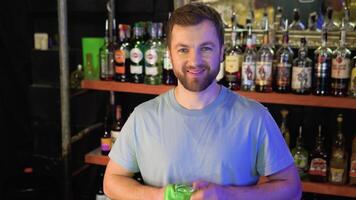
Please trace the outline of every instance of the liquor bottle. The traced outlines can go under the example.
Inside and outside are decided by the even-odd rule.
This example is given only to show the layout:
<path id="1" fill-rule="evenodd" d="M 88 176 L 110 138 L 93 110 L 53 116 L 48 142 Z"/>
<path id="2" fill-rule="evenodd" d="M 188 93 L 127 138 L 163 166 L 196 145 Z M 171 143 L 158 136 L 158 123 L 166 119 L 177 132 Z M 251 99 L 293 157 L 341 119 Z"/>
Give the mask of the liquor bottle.
<path id="1" fill-rule="evenodd" d="M 293 13 L 294 13 L 294 17 L 292 22 L 289 27 L 289 30 L 305 30 L 305 26 L 300 20 L 300 14 L 298 9 L 294 8 Z"/>
<path id="2" fill-rule="evenodd" d="M 288 24 L 288 20 L 286 20 L 285 25 L 285 29 L 283 35 L 283 43 L 281 47 L 279 49 L 276 54 L 276 61 L 275 84 L 275 91 L 281 93 L 285 93 L 290 91 L 291 73 L 292 64 L 294 55 L 293 51 L 289 45 Z"/>
<path id="3" fill-rule="evenodd" d="M 287 125 L 287 117 L 289 113 L 289 111 L 285 109 L 283 109 L 282 111 L 281 109 L 282 121 L 280 126 L 280 130 L 284 139 L 285 139 L 285 141 L 288 147 L 290 147 L 290 134 L 289 129 Z"/>
<path id="4" fill-rule="evenodd" d="M 80 63 L 78 66 L 77 64 L 77 69 L 71 73 L 70 82 L 71 89 L 72 88 L 78 88 L 76 89 L 80 88 L 81 84 L 81 80 L 82 81 L 84 77 L 84 73 L 82 69 L 82 65 Z"/>
<path id="5" fill-rule="evenodd" d="M 125 24 L 119 24 L 119 40 L 118 44 L 115 49 L 115 80 L 121 82 L 125 82 L 129 81 L 129 76 L 130 58 L 129 54 L 130 48 L 129 36 L 127 32 L 130 32 L 130 26 Z"/>
<path id="6" fill-rule="evenodd" d="M 101 137 L 101 151 L 102 155 L 108 155 L 111 149 L 112 145 L 112 141 L 110 133 L 110 125 L 109 127 L 110 121 L 108 116 L 106 116 L 104 122 L 104 132 Z"/>
<path id="7" fill-rule="evenodd" d="M 349 86 L 349 96 L 354 97 L 356 97 L 356 55 L 353 59 L 354 66 L 351 71 L 351 74 Z"/>
<path id="8" fill-rule="evenodd" d="M 308 167 L 308 160 L 309 156 L 307 150 L 304 148 L 302 138 L 302 126 L 299 126 L 299 133 L 297 139 L 295 148 L 293 148 L 291 152 L 295 162 L 295 164 L 298 170 L 298 172 L 301 178 L 302 179 L 306 178 Z"/>
<path id="9" fill-rule="evenodd" d="M 160 38 L 156 37 L 158 36 L 158 29 L 159 24 L 157 23 L 151 23 L 150 28 L 149 26 L 150 31 L 149 32 L 150 38 L 147 42 L 146 47 L 147 47 L 144 54 L 145 68 L 145 74 L 144 83 L 146 84 L 153 85 L 157 85 L 161 84 L 162 80 L 163 57 L 162 43 L 160 42 Z"/>
<path id="10" fill-rule="evenodd" d="M 114 68 L 113 64 L 114 60 L 114 56 L 113 47 L 110 41 L 109 40 L 108 20 L 106 20 L 105 31 L 105 40 L 104 45 L 100 48 L 99 52 L 100 58 L 100 76 L 101 80 L 106 80 L 108 81 L 113 79 L 114 72 Z"/>
<path id="11" fill-rule="evenodd" d="M 123 125 L 122 116 L 122 106 L 120 105 L 115 105 L 115 111 L 114 109 L 115 115 L 115 117 L 112 124 L 110 133 L 111 135 L 113 145 L 119 136 Z"/>
<path id="12" fill-rule="evenodd" d="M 309 14 L 308 23 L 308 31 L 316 31 L 320 32 L 320 29 L 318 29 L 317 24 L 317 13 L 315 12 L 313 12 Z"/>
<path id="13" fill-rule="evenodd" d="M 350 21 L 350 10 L 346 5 L 345 0 L 343 3 L 344 13 L 344 17 L 343 17 L 345 29 L 347 31 L 354 31 L 355 27 L 355 24 Z"/>
<path id="14" fill-rule="evenodd" d="M 141 24 L 139 23 L 135 23 L 133 30 L 133 39 L 131 44 L 130 55 L 130 68 L 131 82 L 138 83 L 143 83 L 144 81 L 144 56 L 143 52 L 145 47 L 143 37 L 143 28 Z"/>
<path id="15" fill-rule="evenodd" d="M 331 94 L 335 96 L 346 96 L 348 92 L 348 86 L 350 77 L 351 65 L 351 51 L 347 48 L 345 46 L 346 32 L 345 27 L 343 22 L 341 28 L 340 44 L 339 46 L 333 53 L 331 72 Z"/>
<path id="16" fill-rule="evenodd" d="M 259 27 L 261 30 L 266 30 L 268 28 L 270 28 L 265 26 L 269 26 L 268 14 L 267 9 L 267 8 L 264 8 L 262 19 L 260 24 Z"/>
<path id="17" fill-rule="evenodd" d="M 265 20 L 266 25 L 265 23 L 264 27 L 265 27 L 263 35 L 263 44 L 262 46 L 257 53 L 256 75 L 255 86 L 256 84 L 256 91 L 259 92 L 272 92 L 272 65 L 274 56 L 274 52 L 270 45 L 269 40 L 269 24 L 268 20 Z"/>
<path id="18" fill-rule="evenodd" d="M 283 30 L 285 26 L 283 16 L 283 11 L 282 7 L 278 6 L 277 9 L 274 19 L 274 28 L 276 31 L 280 31 Z"/>
<path id="19" fill-rule="evenodd" d="M 309 175 L 310 180 L 314 182 L 327 182 L 328 164 L 328 155 L 325 150 L 324 147 L 324 139 L 322 136 L 321 132 L 322 130 L 321 125 L 319 125 L 318 130 L 318 134 L 316 138 L 315 145 L 315 146 L 310 156 L 310 165 L 308 173 Z"/>
<path id="20" fill-rule="evenodd" d="M 177 84 L 177 80 L 174 74 L 173 68 L 170 57 L 169 52 L 169 51 L 166 45 L 164 45 L 163 65 L 162 80 L 163 84 L 168 85 L 175 85 Z"/>
<path id="21" fill-rule="evenodd" d="M 346 152 L 345 145 L 345 139 L 343 135 L 342 130 L 343 115 L 339 114 L 337 118 L 337 131 L 336 140 L 334 140 L 332 147 L 332 152 L 330 158 L 330 159 L 329 182 L 337 184 L 344 184 L 346 183 L 347 173 L 347 166 L 348 156 Z"/>
<path id="22" fill-rule="evenodd" d="M 352 142 L 352 153 L 350 161 L 350 165 L 349 178 L 349 183 L 352 185 L 356 185 L 356 134 L 355 134 L 353 139 Z"/>
<path id="23" fill-rule="evenodd" d="M 327 10 L 327 14 L 326 14 L 327 16 L 324 22 L 323 27 L 324 28 L 329 32 L 336 31 L 340 30 L 338 25 L 333 19 L 333 9 L 330 7 L 328 7 Z"/>
<path id="24" fill-rule="evenodd" d="M 322 31 L 321 43 L 322 43 L 320 47 L 319 48 L 315 50 L 314 55 L 315 53 L 315 64 L 313 80 L 314 82 L 314 89 L 313 93 L 316 95 L 328 95 L 330 92 L 330 81 L 331 65 L 331 61 L 332 51 L 327 46 L 327 30 L 324 28 Z"/>
<path id="25" fill-rule="evenodd" d="M 246 43 L 246 47 L 243 58 L 242 69 L 241 73 L 242 75 L 241 86 L 241 90 L 246 91 L 254 91 L 255 89 L 255 81 L 256 61 L 257 58 L 253 43 L 253 39 L 251 27 L 249 27 L 249 29 Z"/>
<path id="26" fill-rule="evenodd" d="M 300 41 L 300 47 L 298 51 L 298 57 L 293 60 L 292 75 L 292 92 L 298 94 L 310 94 L 311 90 L 312 82 L 312 60 L 306 56 L 308 56 L 308 51 L 306 39 L 303 36 Z"/>
<path id="27" fill-rule="evenodd" d="M 232 90 L 240 90 L 241 75 L 240 71 L 241 69 L 243 57 L 243 53 L 240 47 L 237 45 L 236 40 L 237 34 L 236 29 L 237 31 L 236 16 L 234 12 L 231 22 L 232 24 L 231 40 L 231 44 L 230 48 L 226 50 L 224 65 L 225 65 L 224 70 L 225 81 L 224 82 L 227 88 L 231 89 Z"/>

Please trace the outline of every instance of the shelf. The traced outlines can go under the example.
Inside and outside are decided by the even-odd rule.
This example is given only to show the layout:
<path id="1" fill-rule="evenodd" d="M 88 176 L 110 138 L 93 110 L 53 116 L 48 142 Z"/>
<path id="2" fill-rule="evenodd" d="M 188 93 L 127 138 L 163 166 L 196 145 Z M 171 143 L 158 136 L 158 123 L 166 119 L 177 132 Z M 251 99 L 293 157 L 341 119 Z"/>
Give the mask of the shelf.
<path id="1" fill-rule="evenodd" d="M 356 98 L 344 97 L 318 96 L 310 95 L 306 95 L 284 94 L 272 92 L 273 93 L 266 93 L 250 92 L 238 91 L 237 93 L 243 96 L 253 99 L 262 103 L 283 104 L 292 105 L 307 106 L 324 107 L 333 108 L 356 109 Z M 124 83 L 112 81 L 106 81 L 84 80 L 81 85 L 83 89 L 91 89 L 108 91 L 112 91 L 134 93 L 145 94 L 158 95 L 167 91 L 174 86 L 158 85 L 150 85 L 130 83 Z"/>
<path id="2" fill-rule="evenodd" d="M 303 192 L 317 193 L 320 194 L 339 196 L 350 197 L 356 197 L 356 187 L 354 187 L 346 185 L 335 185 L 327 183 L 316 183 L 304 181 L 302 182 Z M 103 166 L 107 165 L 107 164 L 109 160 L 108 156 L 105 156 L 101 155 L 100 148 L 98 148 L 94 150 L 85 155 L 85 163 L 90 164 L 103 165 Z M 258 183 L 262 183 L 266 182 L 266 178 L 261 178 L 262 179 Z"/>

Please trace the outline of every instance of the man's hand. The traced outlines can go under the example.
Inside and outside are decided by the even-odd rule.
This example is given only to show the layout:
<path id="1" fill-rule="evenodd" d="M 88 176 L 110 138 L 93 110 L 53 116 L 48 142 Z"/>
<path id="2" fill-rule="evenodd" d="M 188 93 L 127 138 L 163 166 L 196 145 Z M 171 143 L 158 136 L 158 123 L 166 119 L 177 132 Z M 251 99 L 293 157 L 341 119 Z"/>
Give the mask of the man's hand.
<path id="1" fill-rule="evenodd" d="M 197 182 L 193 182 L 193 187 L 195 191 L 193 193 L 191 197 L 191 200 L 226 200 L 228 199 L 225 193 L 226 193 L 225 187 L 214 183 L 210 183 L 205 181 L 195 181 Z"/>

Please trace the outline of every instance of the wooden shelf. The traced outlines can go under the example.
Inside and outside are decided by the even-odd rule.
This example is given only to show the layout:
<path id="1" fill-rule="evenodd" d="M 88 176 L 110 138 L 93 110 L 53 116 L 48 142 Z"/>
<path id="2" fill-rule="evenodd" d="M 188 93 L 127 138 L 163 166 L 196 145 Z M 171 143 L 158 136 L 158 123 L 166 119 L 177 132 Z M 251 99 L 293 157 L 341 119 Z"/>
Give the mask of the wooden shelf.
<path id="1" fill-rule="evenodd" d="M 338 196 L 351 197 L 356 197 L 356 187 L 354 187 L 346 185 L 335 185 L 327 183 L 317 183 L 305 181 L 302 182 L 303 192 L 316 193 L 321 194 Z M 98 148 L 94 150 L 85 155 L 85 163 L 90 164 L 101 165 L 106 166 L 109 160 L 108 156 L 101 155 L 100 148 Z M 261 183 L 266 182 L 266 178 L 262 178 L 259 183 Z"/>
<path id="2" fill-rule="evenodd" d="M 242 91 L 237 91 L 241 95 L 253 99 L 262 103 L 283 104 L 292 105 L 307 106 L 324 107 L 333 108 L 356 109 L 356 99 L 348 97 L 340 97 L 322 96 L 306 95 L 282 94 L 273 92 L 271 93 L 246 92 Z M 81 82 L 82 89 L 91 89 L 109 91 L 145 94 L 158 95 L 167 91 L 174 86 L 158 85 L 150 85 L 130 83 L 123 83 L 112 81 L 99 81 L 85 80 Z"/>

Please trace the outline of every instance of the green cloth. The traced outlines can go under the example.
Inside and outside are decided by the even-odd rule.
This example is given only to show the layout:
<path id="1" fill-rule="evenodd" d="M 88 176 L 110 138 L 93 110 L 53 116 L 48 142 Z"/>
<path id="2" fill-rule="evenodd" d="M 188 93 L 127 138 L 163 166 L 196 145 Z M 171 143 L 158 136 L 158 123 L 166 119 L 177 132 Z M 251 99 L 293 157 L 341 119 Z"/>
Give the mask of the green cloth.
<path id="1" fill-rule="evenodd" d="M 167 186 L 166 187 L 164 194 L 164 200 L 190 200 L 191 195 L 194 190 L 191 186 L 183 184 L 171 184 Z"/>

